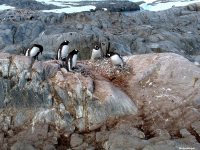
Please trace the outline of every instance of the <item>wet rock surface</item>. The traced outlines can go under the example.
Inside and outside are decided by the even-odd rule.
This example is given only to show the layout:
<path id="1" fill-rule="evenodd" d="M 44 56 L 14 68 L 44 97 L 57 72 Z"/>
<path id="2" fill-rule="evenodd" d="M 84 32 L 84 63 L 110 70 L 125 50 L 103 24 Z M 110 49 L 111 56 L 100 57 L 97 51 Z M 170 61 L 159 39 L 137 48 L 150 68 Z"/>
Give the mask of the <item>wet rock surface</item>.
<path id="1" fill-rule="evenodd" d="M 1 83 L 6 87 L 0 89 L 1 104 L 0 125 L 1 129 L 0 134 L 0 143 L 3 143 L 2 149 L 63 149 L 130 149 L 177 149 L 177 147 L 191 147 L 196 149 L 200 149 L 199 138 L 199 107 L 196 102 L 200 96 L 199 90 L 200 86 L 200 69 L 182 56 L 172 53 L 135 55 L 124 58 L 127 69 L 123 70 L 113 67 L 107 59 L 100 60 L 96 62 L 86 61 L 83 60 L 78 62 L 79 71 L 74 73 L 67 72 L 65 68 L 60 68 L 57 61 L 34 61 L 30 58 L 23 56 L 0 53 L 0 62 L 5 62 L 0 64 Z M 26 92 L 31 90 L 33 93 Z M 12 95 L 14 90 L 16 94 Z M 25 94 L 19 94 L 21 91 Z"/>

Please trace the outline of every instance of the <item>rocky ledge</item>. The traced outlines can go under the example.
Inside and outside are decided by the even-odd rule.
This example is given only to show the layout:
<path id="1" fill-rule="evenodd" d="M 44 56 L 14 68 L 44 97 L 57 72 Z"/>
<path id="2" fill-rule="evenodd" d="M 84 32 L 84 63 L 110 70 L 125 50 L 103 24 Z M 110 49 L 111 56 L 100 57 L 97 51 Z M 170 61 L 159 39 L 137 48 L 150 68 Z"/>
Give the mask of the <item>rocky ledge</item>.
<path id="1" fill-rule="evenodd" d="M 200 149 L 200 91 L 200 69 L 182 56 L 172 53 L 150 54 L 136 55 L 125 57 L 126 67 L 122 70 L 112 66 L 108 59 L 100 60 L 95 62 L 87 61 L 79 61 L 77 65 L 78 69 L 75 73 L 67 72 L 65 68 L 60 68 L 57 61 L 34 61 L 28 57 L 4 53 L 0 53 L 0 112 L 0 137 L 1 149 L 9 149 L 13 150 L 24 149 L 29 149 L 33 150 L 40 149 L 48 150 L 59 149 L 89 150 L 94 149 L 104 149 L 108 150 L 123 149 L 134 149 L 151 150 L 170 149 L 175 150 L 181 147 Z"/>
<path id="2" fill-rule="evenodd" d="M 44 54 L 41 60 L 46 60 L 54 58 L 56 54 L 56 51 L 62 41 L 67 40 L 71 41 L 70 46 L 70 50 L 76 48 L 81 50 L 80 59 L 89 59 L 90 57 L 89 53 L 97 42 L 105 53 L 107 50 L 116 51 L 123 55 L 138 54 L 150 53 L 154 52 L 158 53 L 167 52 L 171 52 L 179 54 L 187 58 L 192 61 L 199 60 L 197 59 L 200 55 L 199 48 L 200 50 L 200 20 L 198 19 L 200 15 L 200 5 L 198 4 L 193 4 L 186 7 L 172 8 L 171 9 L 159 12 L 140 11 L 124 12 L 111 12 L 107 11 L 85 12 L 73 14 L 64 14 L 66 13 L 59 14 L 38 12 L 24 9 L 4 11 L 0 13 L 0 48 L 2 52 L 6 52 L 14 54 L 22 54 L 23 49 L 29 48 L 30 44 L 37 43 L 43 45 L 44 49 Z"/>

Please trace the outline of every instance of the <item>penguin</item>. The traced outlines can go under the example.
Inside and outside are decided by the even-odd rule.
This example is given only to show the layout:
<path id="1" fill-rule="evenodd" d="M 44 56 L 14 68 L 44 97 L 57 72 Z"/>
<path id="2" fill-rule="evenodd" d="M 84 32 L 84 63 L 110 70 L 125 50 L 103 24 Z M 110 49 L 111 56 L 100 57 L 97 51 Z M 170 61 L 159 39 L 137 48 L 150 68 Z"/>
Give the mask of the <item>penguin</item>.
<path id="1" fill-rule="evenodd" d="M 110 58 L 113 65 L 117 66 L 121 66 L 123 69 L 124 65 L 124 62 L 121 56 L 117 53 L 113 52 L 109 52 L 108 54 L 107 52 L 107 57 L 109 57 Z"/>
<path id="2" fill-rule="evenodd" d="M 91 60 L 93 60 L 101 58 L 101 56 L 102 56 L 100 47 L 97 45 L 96 45 L 94 49 L 92 51 Z"/>
<path id="3" fill-rule="evenodd" d="M 38 44 L 32 44 L 34 45 L 30 45 L 32 46 L 26 50 L 25 55 L 25 56 L 29 56 L 33 58 L 38 60 L 38 56 L 40 52 L 42 56 L 43 48 L 44 47 Z"/>
<path id="4" fill-rule="evenodd" d="M 68 71 L 72 71 L 75 67 L 76 66 L 77 56 L 79 52 L 79 50 L 75 49 L 69 53 L 67 57 L 65 63 L 66 61 L 66 67 Z"/>
<path id="5" fill-rule="evenodd" d="M 65 41 L 61 43 L 57 51 L 57 54 L 56 59 L 59 60 L 65 61 L 66 58 L 69 50 L 69 45 L 67 45 L 71 42 L 67 41 Z"/>

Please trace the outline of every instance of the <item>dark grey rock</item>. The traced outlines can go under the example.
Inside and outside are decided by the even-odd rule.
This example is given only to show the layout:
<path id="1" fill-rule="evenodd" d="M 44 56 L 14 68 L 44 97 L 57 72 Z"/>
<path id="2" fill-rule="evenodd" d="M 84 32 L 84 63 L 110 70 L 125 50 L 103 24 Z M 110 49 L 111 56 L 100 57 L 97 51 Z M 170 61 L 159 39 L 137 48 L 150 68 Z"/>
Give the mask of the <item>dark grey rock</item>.
<path id="1" fill-rule="evenodd" d="M 56 148 L 52 145 L 45 145 L 43 148 L 43 150 L 56 150 Z"/>
<path id="2" fill-rule="evenodd" d="M 82 135 L 74 133 L 74 134 L 71 135 L 71 137 L 70 144 L 72 148 L 79 146 L 83 143 L 83 139 Z"/>
<path id="3" fill-rule="evenodd" d="M 28 21 L 30 22 L 25 22 L 18 27 L 14 36 L 15 36 L 14 39 L 15 39 L 15 43 L 16 43 L 20 44 L 19 43 L 23 45 L 24 44 L 31 43 L 35 38 L 39 36 L 39 35 L 44 29 L 44 24 L 40 21 Z M 40 44 L 39 42 L 38 44 Z"/>
<path id="4" fill-rule="evenodd" d="M 180 132 L 181 136 L 184 137 L 192 136 L 190 132 L 186 129 L 181 129 Z"/>
<path id="5" fill-rule="evenodd" d="M 3 144 L 4 142 L 4 135 L 5 137 L 4 133 L 0 133 L 0 144 Z"/>
<path id="6" fill-rule="evenodd" d="M 95 5 L 96 7 L 95 11 L 96 10 L 105 10 L 106 8 L 106 11 L 116 12 L 131 11 L 135 11 L 140 10 L 140 7 L 135 3 L 127 1 L 104 1 L 100 3 L 98 3 Z"/>
<path id="7" fill-rule="evenodd" d="M 109 139 L 108 141 L 104 143 L 104 147 L 106 150 L 123 149 L 141 149 L 145 147 L 145 146 L 149 144 L 149 142 L 144 140 L 142 140 L 138 138 L 131 136 L 127 134 L 116 134 L 114 133 L 109 135 Z"/>
<path id="8" fill-rule="evenodd" d="M 0 5 L 5 4 L 15 7 L 19 9 L 28 9 L 35 10 L 50 9 L 55 9 L 60 7 L 50 4 L 52 5 L 46 5 L 42 3 L 36 1 L 24 0 L 19 1 L 7 0 L 2 0 L 0 3 Z"/>
<path id="9" fill-rule="evenodd" d="M 17 142 L 11 146 L 11 150 L 36 150 L 32 145 L 25 143 L 21 142 Z"/>
<path id="10" fill-rule="evenodd" d="M 26 114 L 24 113 L 26 112 L 18 112 L 15 117 L 14 120 L 14 126 L 16 127 L 20 127 L 18 126 L 24 125 L 25 121 L 28 119 Z"/>
<path id="11" fill-rule="evenodd" d="M 200 135 L 200 121 L 195 121 L 197 122 L 192 123 L 192 127 L 194 131 L 198 134 L 199 137 Z"/>

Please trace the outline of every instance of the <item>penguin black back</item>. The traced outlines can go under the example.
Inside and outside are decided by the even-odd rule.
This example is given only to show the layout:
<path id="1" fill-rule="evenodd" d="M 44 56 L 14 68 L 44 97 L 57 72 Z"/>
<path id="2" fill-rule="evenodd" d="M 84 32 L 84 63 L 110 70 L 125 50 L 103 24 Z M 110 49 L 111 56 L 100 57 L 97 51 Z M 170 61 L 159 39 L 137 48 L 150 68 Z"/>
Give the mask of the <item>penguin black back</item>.
<path id="1" fill-rule="evenodd" d="M 67 57 L 65 62 L 67 63 L 65 64 L 68 71 L 72 71 L 76 65 L 77 57 L 77 56 L 79 52 L 79 50 L 75 49 L 69 53 Z"/>
<path id="2" fill-rule="evenodd" d="M 123 67 L 124 66 L 124 62 L 122 58 L 118 53 L 114 52 L 109 52 L 108 54 L 107 52 L 107 57 L 109 57 L 110 58 L 113 65 L 119 66 Z"/>
<path id="3" fill-rule="evenodd" d="M 38 59 L 38 56 L 40 52 L 42 55 L 43 50 L 43 46 L 38 44 L 32 44 L 34 45 L 30 45 L 32 46 L 26 50 L 25 56 L 29 56 L 35 58 L 33 59 Z"/>
<path id="4" fill-rule="evenodd" d="M 64 61 L 66 59 L 69 47 L 68 48 L 68 44 L 71 43 L 67 40 L 63 42 L 62 42 L 59 47 L 57 51 L 57 55 L 56 58 L 58 61 L 60 59 Z"/>

